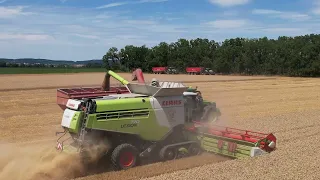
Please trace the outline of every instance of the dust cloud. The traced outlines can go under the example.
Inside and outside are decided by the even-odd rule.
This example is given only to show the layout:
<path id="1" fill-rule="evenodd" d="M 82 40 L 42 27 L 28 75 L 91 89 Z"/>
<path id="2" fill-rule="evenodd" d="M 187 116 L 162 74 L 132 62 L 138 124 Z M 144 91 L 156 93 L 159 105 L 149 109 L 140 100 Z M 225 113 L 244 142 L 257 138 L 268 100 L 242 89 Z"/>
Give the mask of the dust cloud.
<path id="1" fill-rule="evenodd" d="M 216 119 L 218 120 L 216 120 L 211 124 L 214 125 L 226 127 L 230 126 L 228 118 L 224 115 L 221 116 Z"/>
<path id="2" fill-rule="evenodd" d="M 226 127 L 230 125 L 229 124 L 228 117 L 224 114 L 220 114 L 221 112 L 220 113 L 216 112 L 210 112 L 203 120 L 203 122 L 206 122 L 204 123 L 210 126 L 211 125 L 218 126 L 222 126 Z"/>
<path id="3" fill-rule="evenodd" d="M 20 146 L 16 145 L 0 144 L 1 153 L 0 154 L 0 180 L 8 179 L 21 180 L 30 180 L 63 179 L 68 179 L 76 177 L 81 175 L 84 171 L 84 167 L 81 163 L 79 156 L 67 154 L 69 155 L 62 154 L 57 152 L 55 148 L 51 145 L 43 146 L 45 145 L 34 145 Z"/>

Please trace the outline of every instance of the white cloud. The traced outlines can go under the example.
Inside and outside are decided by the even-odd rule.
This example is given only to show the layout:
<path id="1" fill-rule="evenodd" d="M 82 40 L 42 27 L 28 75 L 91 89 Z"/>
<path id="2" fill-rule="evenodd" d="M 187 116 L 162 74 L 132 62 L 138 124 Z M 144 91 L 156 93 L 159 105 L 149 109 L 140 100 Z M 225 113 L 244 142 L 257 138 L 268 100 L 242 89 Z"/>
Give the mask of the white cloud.
<path id="1" fill-rule="evenodd" d="M 120 6 L 125 5 L 130 3 L 128 2 L 120 2 L 116 3 L 112 3 L 97 7 L 97 9 L 102 9 L 107 8 Z"/>
<path id="2" fill-rule="evenodd" d="M 32 6 L 27 9 L 28 11 L 37 12 L 37 15 L 32 14 L 27 18 L 24 16 L 18 16 L 9 20 L 4 20 L 0 25 L 0 53 L 4 57 L 12 58 L 17 57 L 31 57 L 33 56 L 45 58 L 62 59 L 82 59 L 101 58 L 108 48 L 114 46 L 121 48 L 128 44 L 139 45 L 145 44 L 149 46 L 156 44 L 164 39 L 175 40 L 184 33 L 188 33 L 183 25 L 170 24 L 157 19 L 153 19 L 148 16 L 142 17 L 138 19 L 132 17 L 132 12 L 111 11 L 98 12 L 91 9 L 81 9 L 81 14 L 77 13 L 80 9 L 65 7 L 42 7 Z M 22 50 L 18 54 L 10 49 L 15 49 L 20 46 Z M 24 11 L 17 11 L 16 14 L 19 14 Z M 157 18 L 162 14 L 156 14 Z"/>
<path id="3" fill-rule="evenodd" d="M 132 35 L 122 34 L 118 34 L 120 35 L 115 35 L 114 39 L 115 38 L 120 39 L 141 39 L 139 40 L 146 38 L 146 36 Z"/>
<path id="4" fill-rule="evenodd" d="M 95 17 L 98 19 L 108 19 L 112 17 L 111 15 L 104 14 L 100 14 Z"/>
<path id="5" fill-rule="evenodd" d="M 284 27 L 278 26 L 280 27 L 273 27 L 261 29 L 261 31 L 262 31 L 269 34 L 273 34 L 277 36 L 296 36 L 308 34 L 313 33 L 315 33 L 315 31 L 308 28 L 309 27 L 304 28 L 296 27 Z"/>
<path id="6" fill-rule="evenodd" d="M 302 22 L 280 21 L 276 24 L 268 22 L 255 22 L 249 19 L 243 19 L 240 12 L 231 11 L 223 11 L 230 16 L 218 18 L 217 14 L 210 12 L 202 12 L 198 13 L 197 10 L 189 12 L 178 12 L 172 11 L 160 12 L 150 12 L 142 16 L 137 15 L 133 8 L 126 11 L 120 11 L 111 9 L 100 11 L 94 11 L 90 8 L 60 7 L 43 7 L 31 6 L 26 8 L 8 7 L 2 7 L 6 9 L 13 9 L 16 11 L 0 11 L 0 14 L 6 12 L 6 17 L 16 17 L 13 18 L 1 20 L 0 27 L 0 53 L 4 57 L 12 58 L 25 57 L 36 57 L 58 59 L 67 59 L 76 60 L 96 58 L 101 58 L 110 47 L 114 46 L 120 48 L 130 44 L 139 46 L 144 44 L 149 47 L 157 44 L 162 41 L 173 42 L 180 38 L 206 38 L 214 40 L 225 40 L 223 39 L 242 36 L 249 37 L 257 37 L 266 36 L 276 38 L 278 35 L 303 34 L 310 31 L 316 33 L 319 29 L 315 22 L 310 21 Z M 37 12 L 37 16 L 31 13 L 27 18 L 20 15 L 27 13 L 26 11 Z M 135 2 L 146 3 L 152 0 L 136 0 Z M 270 11 L 261 11 L 266 15 L 276 12 Z M 182 19 L 186 20 L 168 21 L 174 19 Z M 153 0 L 152 2 L 160 2 L 160 0 Z M 19 46 L 19 52 L 15 51 Z M 215 17 L 218 19 L 209 19 Z M 306 29 L 299 29 L 302 27 Z"/>
<path id="7" fill-rule="evenodd" d="M 234 19 L 232 20 L 219 20 L 211 21 L 204 24 L 208 25 L 210 27 L 217 29 L 222 29 L 237 28 L 241 28 L 246 26 L 250 23 L 249 22 L 248 20 L 240 19 Z"/>
<path id="8" fill-rule="evenodd" d="M 76 34 L 70 34 L 72 35 L 83 38 L 90 39 L 100 39 L 100 37 L 99 36 L 91 35 L 84 34 L 80 34 L 74 33 Z"/>
<path id="9" fill-rule="evenodd" d="M 167 35 L 170 35 L 172 33 L 177 35 L 177 39 L 178 37 L 180 35 L 175 33 L 187 33 L 188 31 L 186 27 L 182 26 L 180 26 L 180 27 L 176 25 L 162 24 L 158 24 L 156 25 L 152 25 L 145 27 L 149 32 L 156 33 L 164 33 L 161 35 L 166 35 L 166 33 L 168 33 Z M 156 35 L 159 36 L 159 35 L 160 34 Z"/>
<path id="10" fill-rule="evenodd" d="M 29 15 L 34 13 L 29 12 L 25 12 L 23 11 L 25 7 L 21 6 L 17 6 L 13 7 L 0 7 L 0 18 L 10 18 L 15 17 L 21 15 Z"/>
<path id="11" fill-rule="evenodd" d="M 316 15 L 320 15 L 320 7 L 315 7 L 317 8 L 313 8 L 311 12 Z"/>
<path id="12" fill-rule="evenodd" d="M 295 12 L 287 12 L 274 10 L 264 9 L 255 9 L 251 12 L 254 14 L 265 15 L 276 18 L 286 19 L 298 21 L 303 21 L 307 20 L 311 18 L 309 15 Z"/>
<path id="13" fill-rule="evenodd" d="M 229 16 L 237 16 L 239 13 L 238 12 L 234 10 L 229 10 L 231 11 L 224 11 L 221 15 L 222 17 Z"/>
<path id="14" fill-rule="evenodd" d="M 252 0 L 209 0 L 209 2 L 215 5 L 218 5 L 224 7 L 228 7 L 242 5 L 249 3 Z"/>
<path id="15" fill-rule="evenodd" d="M 184 18 L 180 17 L 169 17 L 167 18 L 166 19 L 166 20 L 171 21 L 182 19 Z"/>
<path id="16" fill-rule="evenodd" d="M 124 23 L 132 24 L 137 25 L 151 25 L 158 24 L 154 21 L 144 20 L 125 20 Z"/>
<path id="17" fill-rule="evenodd" d="M 137 2 L 142 3 L 152 3 L 163 2 L 170 1 L 168 0 L 141 0 Z"/>
<path id="18" fill-rule="evenodd" d="M 40 41 L 53 39 L 53 37 L 49 36 L 50 35 L 36 34 L 12 34 L 4 33 L 0 33 L 0 40 L 19 40 L 36 41 Z"/>
<path id="19" fill-rule="evenodd" d="M 320 0 L 314 0 L 313 3 L 313 7 L 311 11 L 312 13 L 316 15 L 320 15 Z"/>
<path id="20" fill-rule="evenodd" d="M 275 32 L 300 32 L 304 29 L 298 28 L 265 28 L 261 30 L 264 30 L 262 31 Z"/>
<path id="21" fill-rule="evenodd" d="M 89 27 L 86 27 L 81 25 L 75 24 L 70 24 L 68 25 L 63 25 L 59 26 L 63 31 L 76 32 L 83 33 L 87 33 L 93 30 Z"/>
<path id="22" fill-rule="evenodd" d="M 114 7 L 125 5 L 130 4 L 134 4 L 149 3 L 157 3 L 169 1 L 170 0 L 140 0 L 138 1 L 122 2 L 112 3 L 104 5 L 97 7 L 97 9 L 102 9 Z"/>
<path id="23" fill-rule="evenodd" d="M 255 9 L 251 12 L 254 14 L 269 14 L 267 15 L 272 14 L 279 14 L 282 12 L 274 10 L 262 9 Z"/>

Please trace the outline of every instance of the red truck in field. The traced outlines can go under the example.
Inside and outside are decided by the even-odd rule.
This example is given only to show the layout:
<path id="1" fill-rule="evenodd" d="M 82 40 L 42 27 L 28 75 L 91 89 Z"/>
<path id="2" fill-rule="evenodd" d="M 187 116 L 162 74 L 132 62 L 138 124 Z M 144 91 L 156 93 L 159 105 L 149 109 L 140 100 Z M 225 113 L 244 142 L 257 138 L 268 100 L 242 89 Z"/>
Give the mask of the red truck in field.
<path id="1" fill-rule="evenodd" d="M 175 68 L 171 67 L 153 67 L 152 70 L 154 74 L 177 74 L 177 70 Z"/>
<path id="2" fill-rule="evenodd" d="M 202 75 L 213 75 L 215 74 L 211 68 L 197 67 L 187 67 L 186 70 L 187 74 L 193 75 L 191 74 Z"/>
<path id="3" fill-rule="evenodd" d="M 152 67 L 152 70 L 154 74 L 166 74 L 166 72 L 168 68 L 169 67 Z"/>

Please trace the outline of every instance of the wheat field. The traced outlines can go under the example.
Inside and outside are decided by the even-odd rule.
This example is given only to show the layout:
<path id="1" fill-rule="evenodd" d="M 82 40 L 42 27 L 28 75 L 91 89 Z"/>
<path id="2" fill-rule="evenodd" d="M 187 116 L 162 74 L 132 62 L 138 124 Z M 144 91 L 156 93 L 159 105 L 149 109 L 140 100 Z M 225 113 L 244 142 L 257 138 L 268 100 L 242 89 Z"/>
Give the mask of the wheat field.
<path id="1" fill-rule="evenodd" d="M 76 159 L 56 155 L 54 149 L 56 139 L 55 132 L 61 131 L 60 124 L 62 111 L 56 103 L 56 89 L 60 87 L 75 86 L 85 86 L 100 85 L 103 79 L 104 73 L 82 73 L 80 74 L 31 75 L 0 75 L 0 146 L 1 150 L 0 157 L 0 179 L 30 180 L 35 179 L 81 179 L 85 180 L 94 179 L 190 179 L 315 179 L 320 175 L 317 161 L 320 156 L 317 152 L 319 147 L 317 142 L 320 138 L 320 124 L 319 120 L 320 114 L 320 80 L 313 78 L 304 78 L 233 76 L 152 75 L 144 74 L 147 81 L 154 77 L 160 80 L 181 81 L 190 86 L 197 86 L 207 100 L 215 101 L 222 112 L 222 118 L 225 125 L 249 130 L 274 133 L 278 140 L 277 143 L 278 149 L 270 154 L 261 157 L 238 160 L 231 160 L 218 156 L 207 154 L 197 157 L 192 157 L 171 162 L 157 163 L 120 172 L 101 172 L 93 174 L 82 174 L 82 170 Z M 131 74 L 119 74 L 130 81 Z"/>

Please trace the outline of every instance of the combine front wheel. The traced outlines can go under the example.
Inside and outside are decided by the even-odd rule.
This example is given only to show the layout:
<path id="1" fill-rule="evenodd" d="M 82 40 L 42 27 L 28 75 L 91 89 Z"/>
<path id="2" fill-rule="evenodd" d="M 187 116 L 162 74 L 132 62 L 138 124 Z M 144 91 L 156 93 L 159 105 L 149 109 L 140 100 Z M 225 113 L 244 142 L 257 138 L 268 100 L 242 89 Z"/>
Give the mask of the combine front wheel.
<path id="1" fill-rule="evenodd" d="M 111 158 L 111 160 L 116 170 L 123 170 L 131 168 L 135 166 L 136 166 L 138 159 L 138 150 L 133 146 L 129 144 L 122 144 L 118 146 L 117 146 L 112 153 Z"/>

